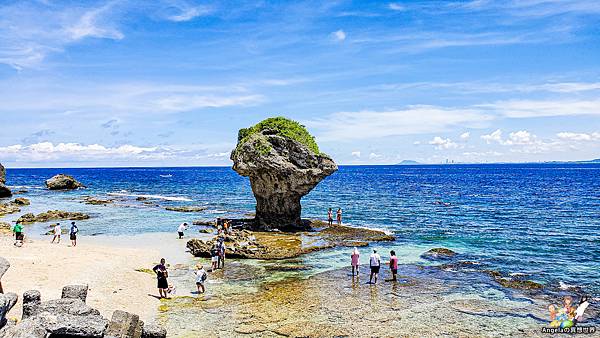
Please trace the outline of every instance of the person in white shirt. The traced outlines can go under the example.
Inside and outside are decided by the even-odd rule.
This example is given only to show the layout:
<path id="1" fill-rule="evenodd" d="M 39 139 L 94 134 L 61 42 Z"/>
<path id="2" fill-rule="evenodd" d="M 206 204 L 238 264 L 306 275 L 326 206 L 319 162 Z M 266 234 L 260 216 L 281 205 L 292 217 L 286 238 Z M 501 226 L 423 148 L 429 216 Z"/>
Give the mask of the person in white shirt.
<path id="1" fill-rule="evenodd" d="M 184 235 L 184 231 L 185 231 L 187 227 L 187 223 L 183 222 L 185 223 L 180 224 L 178 228 L 178 231 L 179 239 L 182 239 Z"/>
<path id="2" fill-rule="evenodd" d="M 379 254 L 378 255 L 377 250 L 373 250 L 373 254 L 371 254 L 370 259 L 370 270 L 371 268 L 370 279 L 369 284 L 375 284 L 377 283 L 378 275 L 380 268 L 381 262 L 381 258 Z M 374 276 L 374 283 L 372 282 L 373 278 Z"/>
<path id="3" fill-rule="evenodd" d="M 195 271 L 196 279 L 196 284 L 198 291 L 199 294 L 205 292 L 205 289 L 204 284 L 207 278 L 207 273 L 205 269 L 204 269 L 202 265 L 198 266 L 197 265 L 197 270 Z"/>
<path id="4" fill-rule="evenodd" d="M 53 236 L 54 235 L 51 243 L 54 243 L 56 239 L 58 245 L 60 243 L 61 233 L 62 230 L 61 229 L 60 223 L 56 223 L 53 230 L 54 230 Z"/>

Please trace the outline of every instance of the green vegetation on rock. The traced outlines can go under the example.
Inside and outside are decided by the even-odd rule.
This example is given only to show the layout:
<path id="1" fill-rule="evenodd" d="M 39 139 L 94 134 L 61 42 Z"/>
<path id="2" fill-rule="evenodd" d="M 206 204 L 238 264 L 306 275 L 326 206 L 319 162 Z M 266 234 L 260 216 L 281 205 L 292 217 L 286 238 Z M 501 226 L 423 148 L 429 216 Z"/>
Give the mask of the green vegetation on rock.
<path id="1" fill-rule="evenodd" d="M 308 132 L 304 126 L 297 122 L 283 117 L 276 117 L 272 118 L 268 118 L 249 128 L 240 129 L 238 136 L 238 146 L 246 142 L 251 135 L 267 130 L 273 131 L 277 135 L 290 138 L 308 147 L 313 153 L 318 154 L 320 153 L 318 146 L 313 136 Z M 267 153 L 271 149 L 262 149 L 259 151 Z"/>

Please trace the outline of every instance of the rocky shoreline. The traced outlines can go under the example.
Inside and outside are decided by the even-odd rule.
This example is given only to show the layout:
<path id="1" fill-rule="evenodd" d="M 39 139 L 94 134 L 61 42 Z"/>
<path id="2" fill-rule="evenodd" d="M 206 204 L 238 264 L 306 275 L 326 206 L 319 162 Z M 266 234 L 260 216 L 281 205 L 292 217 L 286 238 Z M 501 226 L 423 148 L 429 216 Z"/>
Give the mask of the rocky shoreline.
<path id="1" fill-rule="evenodd" d="M 226 256 L 231 258 L 254 259 L 262 259 L 267 260 L 292 258 L 315 251 L 342 246 L 354 246 L 358 247 L 367 246 L 370 242 L 389 241 L 395 241 L 394 236 L 387 234 L 383 231 L 339 225 L 329 226 L 323 222 L 315 221 L 311 223 L 313 231 L 291 232 L 267 231 L 252 231 L 244 229 L 237 229 L 221 236 L 226 248 Z M 191 254 L 197 257 L 210 257 L 210 252 L 218 240 L 218 235 L 210 240 L 192 239 L 188 241 L 187 247 Z"/>

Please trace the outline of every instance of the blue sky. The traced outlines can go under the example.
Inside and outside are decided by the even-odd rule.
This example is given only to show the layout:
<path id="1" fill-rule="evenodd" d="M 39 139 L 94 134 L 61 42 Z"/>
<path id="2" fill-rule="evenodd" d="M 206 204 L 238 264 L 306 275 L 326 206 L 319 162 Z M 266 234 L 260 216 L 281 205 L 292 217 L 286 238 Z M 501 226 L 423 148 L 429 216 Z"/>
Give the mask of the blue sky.
<path id="1" fill-rule="evenodd" d="M 140 1 L 0 1 L 0 162 L 11 167 L 95 166 L 228 165 L 238 130 L 271 116 L 285 116 L 300 121 L 316 136 L 321 149 L 342 164 L 388 164 L 407 159 L 436 164 L 448 159 L 460 162 L 576 160 L 600 158 L 600 2 L 594 0 L 446 1 L 202 1 L 180 0 Z"/>

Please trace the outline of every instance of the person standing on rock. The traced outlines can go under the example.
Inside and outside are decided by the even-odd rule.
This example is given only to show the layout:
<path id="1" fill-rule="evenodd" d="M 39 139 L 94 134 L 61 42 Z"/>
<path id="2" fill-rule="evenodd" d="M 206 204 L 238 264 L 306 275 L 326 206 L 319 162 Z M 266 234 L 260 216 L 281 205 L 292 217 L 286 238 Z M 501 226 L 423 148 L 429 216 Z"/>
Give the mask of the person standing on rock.
<path id="1" fill-rule="evenodd" d="M 18 223 L 14 226 L 15 240 L 14 246 L 23 246 L 23 237 L 24 239 L 23 230 L 23 226 L 20 224 Z"/>
<path id="2" fill-rule="evenodd" d="M 328 213 L 328 225 L 331 226 L 332 226 L 333 222 L 333 213 L 332 208 L 329 208 Z"/>
<path id="3" fill-rule="evenodd" d="M 56 239 L 58 245 L 60 242 L 61 234 L 62 230 L 60 224 L 61 223 L 56 223 L 53 230 L 53 238 L 51 242 L 52 243 L 54 243 Z"/>
<path id="4" fill-rule="evenodd" d="M 370 257 L 370 271 L 371 269 L 369 285 L 370 284 L 376 284 L 378 278 L 378 274 L 380 270 L 381 258 L 379 254 L 377 252 L 374 248 L 373 253 Z M 374 283 L 373 282 L 373 276 L 374 278 Z"/>
<path id="5" fill-rule="evenodd" d="M 340 208 L 339 207 L 336 213 L 337 217 L 337 225 L 340 226 L 342 225 L 342 209 Z"/>
<path id="6" fill-rule="evenodd" d="M 159 292 L 160 298 L 168 298 L 168 291 L 169 287 L 167 277 L 168 279 L 168 272 L 165 263 L 166 262 L 164 258 L 161 258 L 160 264 L 156 265 L 153 269 L 157 277 L 157 285 Z"/>
<path id="7" fill-rule="evenodd" d="M 358 249 L 355 246 L 351 255 L 351 259 L 352 273 L 353 277 L 355 274 L 355 270 L 356 272 L 356 276 L 358 276 L 359 272 L 359 257 L 360 257 Z"/>
<path id="8" fill-rule="evenodd" d="M 77 235 L 79 230 L 75 223 L 76 222 L 72 222 L 69 234 L 70 234 L 70 238 L 72 245 L 72 247 L 75 247 L 77 244 Z"/>
<path id="9" fill-rule="evenodd" d="M 188 224 L 184 222 L 185 223 L 180 224 L 178 228 L 178 233 L 179 239 L 183 239 L 184 235 L 184 231 L 186 230 Z"/>
<path id="10" fill-rule="evenodd" d="M 390 253 L 390 260 L 389 264 L 392 275 L 392 277 L 391 281 L 395 281 L 397 280 L 398 260 L 394 250 L 391 250 Z"/>

